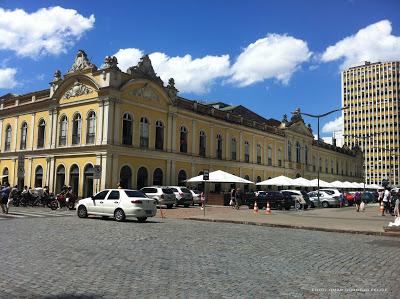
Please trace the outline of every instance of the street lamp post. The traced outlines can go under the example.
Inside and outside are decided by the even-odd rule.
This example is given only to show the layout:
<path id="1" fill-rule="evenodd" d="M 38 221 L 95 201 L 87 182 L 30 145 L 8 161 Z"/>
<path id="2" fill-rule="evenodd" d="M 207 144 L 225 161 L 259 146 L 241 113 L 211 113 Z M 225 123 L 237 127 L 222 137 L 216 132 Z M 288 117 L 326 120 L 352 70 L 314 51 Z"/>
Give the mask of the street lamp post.
<path id="1" fill-rule="evenodd" d="M 291 113 L 294 114 L 298 114 L 308 116 L 313 118 L 317 118 L 317 142 L 319 145 L 320 139 L 320 118 L 327 116 L 333 113 L 341 111 L 350 108 L 347 106 L 341 108 L 330 111 L 326 113 L 320 114 L 311 114 L 302 112 L 301 113 L 299 108 L 294 112 Z M 318 152 L 318 162 L 317 179 L 317 183 L 318 193 L 317 191 L 318 203 L 320 196 L 319 192 L 320 186 L 320 166 L 321 168 L 319 156 L 319 150 Z"/>

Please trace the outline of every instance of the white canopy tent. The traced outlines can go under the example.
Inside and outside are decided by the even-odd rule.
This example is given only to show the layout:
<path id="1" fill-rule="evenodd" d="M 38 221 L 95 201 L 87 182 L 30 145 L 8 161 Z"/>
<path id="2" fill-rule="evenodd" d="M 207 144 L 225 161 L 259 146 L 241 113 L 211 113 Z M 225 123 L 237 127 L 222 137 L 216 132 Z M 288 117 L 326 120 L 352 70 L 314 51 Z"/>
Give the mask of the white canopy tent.
<path id="1" fill-rule="evenodd" d="M 363 188 L 364 188 L 364 184 L 362 183 L 353 182 L 352 184 L 355 186 L 357 186 L 358 189 Z"/>
<path id="2" fill-rule="evenodd" d="M 383 189 L 383 187 L 379 185 L 375 184 L 368 184 L 364 186 L 366 187 L 364 188 L 371 189 Z"/>
<path id="3" fill-rule="evenodd" d="M 338 188 L 342 189 L 340 188 L 346 188 L 343 182 L 339 181 L 335 181 L 330 183 L 332 187 Z"/>
<path id="4" fill-rule="evenodd" d="M 359 188 L 358 186 L 354 185 L 354 184 L 347 181 L 345 181 L 344 183 L 343 181 L 344 188 L 349 189 Z"/>
<path id="5" fill-rule="evenodd" d="M 325 188 L 329 188 L 333 186 L 331 184 L 320 179 L 319 182 L 319 187 L 322 188 L 320 187 Z M 310 187 L 318 187 L 318 179 L 315 179 L 310 181 Z"/>
<path id="6" fill-rule="evenodd" d="M 255 185 L 268 186 L 302 186 L 301 184 L 292 179 L 285 176 L 279 176 L 274 178 L 272 178 L 258 183 Z"/>
<path id="7" fill-rule="evenodd" d="M 253 182 L 220 170 L 219 170 L 214 171 L 209 173 L 209 178 L 210 179 L 205 182 L 216 183 L 237 183 L 250 184 L 254 184 Z M 190 183 L 195 182 L 204 182 L 203 178 L 203 174 L 198 176 L 194 177 L 187 180 L 185 181 Z"/>
<path id="8" fill-rule="evenodd" d="M 297 183 L 302 185 L 299 186 L 304 187 L 311 187 L 311 183 L 310 180 L 306 179 L 302 177 L 300 177 L 293 180 L 293 181 L 297 182 Z"/>

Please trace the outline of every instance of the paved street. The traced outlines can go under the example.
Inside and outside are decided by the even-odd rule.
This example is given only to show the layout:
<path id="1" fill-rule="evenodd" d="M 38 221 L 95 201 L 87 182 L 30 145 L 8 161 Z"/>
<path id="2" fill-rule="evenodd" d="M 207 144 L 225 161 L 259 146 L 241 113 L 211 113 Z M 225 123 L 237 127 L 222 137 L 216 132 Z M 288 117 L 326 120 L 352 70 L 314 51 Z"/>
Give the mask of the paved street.
<path id="1" fill-rule="evenodd" d="M 152 222 L 142 224 L 132 221 L 121 223 L 97 218 L 81 219 L 73 217 L 18 218 L 1 221 L 0 244 L 1 273 L 0 298 L 115 298 L 194 298 L 208 298 L 325 297 L 351 297 L 394 298 L 400 290 L 398 279 L 400 263 L 400 239 L 396 238 L 274 228 L 221 223 L 211 223 L 174 219 L 154 218 Z"/>

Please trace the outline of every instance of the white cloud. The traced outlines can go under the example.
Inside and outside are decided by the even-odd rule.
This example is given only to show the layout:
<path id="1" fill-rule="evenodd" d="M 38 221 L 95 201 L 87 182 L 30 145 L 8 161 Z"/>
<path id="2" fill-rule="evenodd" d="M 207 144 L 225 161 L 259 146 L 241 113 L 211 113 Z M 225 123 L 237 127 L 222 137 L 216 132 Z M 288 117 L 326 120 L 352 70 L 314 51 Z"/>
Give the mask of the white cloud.
<path id="1" fill-rule="evenodd" d="M 149 55 L 154 69 L 164 82 L 168 82 L 168 79 L 172 77 L 175 79 L 176 87 L 182 92 L 203 93 L 208 92 L 210 87 L 216 79 L 229 75 L 230 66 L 229 55 L 215 56 L 210 56 L 208 55 L 201 58 L 193 59 L 191 55 L 171 57 L 164 53 L 158 52 L 154 52 Z M 119 66 L 122 70 L 126 70 L 128 67 L 137 65 L 139 59 L 145 54 L 139 49 L 130 48 L 126 49 L 121 49 L 114 55 L 118 58 Z"/>
<path id="2" fill-rule="evenodd" d="M 392 35 L 392 26 L 389 20 L 382 20 L 382 21 L 372 24 L 360 30 L 354 35 L 349 36 L 336 43 L 337 44 L 328 47 L 322 55 L 320 59 L 324 62 L 327 62 L 342 59 L 344 60 L 341 66 L 342 69 L 361 64 L 365 61 L 375 61 L 398 60 L 400 56 L 400 37 Z"/>
<path id="3" fill-rule="evenodd" d="M 258 40 L 250 45 L 240 54 L 232 68 L 232 76 L 229 81 L 237 84 L 242 87 L 247 86 L 266 79 L 275 78 L 285 84 L 287 84 L 293 74 L 298 68 L 301 63 L 308 61 L 312 54 L 309 50 L 306 42 L 287 35 L 269 34 L 264 38 Z"/>
<path id="4" fill-rule="evenodd" d="M 327 123 L 323 126 L 322 131 L 325 133 L 329 133 L 337 131 L 343 131 L 343 117 L 341 116 Z"/>
<path id="5" fill-rule="evenodd" d="M 55 55 L 66 51 L 68 47 L 72 46 L 85 32 L 93 27 L 95 20 L 94 14 L 87 18 L 81 15 L 75 9 L 66 9 L 58 6 L 56 7 L 44 8 L 40 9 L 33 13 L 29 13 L 21 9 L 9 10 L 0 9 L 0 50 L 10 50 L 16 52 L 19 56 L 35 58 L 40 55 L 51 54 Z"/>
<path id="6" fill-rule="evenodd" d="M 325 143 L 332 144 L 333 140 L 332 142 L 332 137 L 320 136 L 320 140 L 321 138 Z M 314 135 L 314 139 L 317 140 L 318 140 L 317 135 Z"/>
<path id="7" fill-rule="evenodd" d="M 5 69 L 0 69 L 0 88 L 5 89 L 9 89 L 15 87 L 17 84 L 17 80 L 16 82 L 15 76 L 17 72 L 17 70 L 13 68 L 3 68 Z"/>

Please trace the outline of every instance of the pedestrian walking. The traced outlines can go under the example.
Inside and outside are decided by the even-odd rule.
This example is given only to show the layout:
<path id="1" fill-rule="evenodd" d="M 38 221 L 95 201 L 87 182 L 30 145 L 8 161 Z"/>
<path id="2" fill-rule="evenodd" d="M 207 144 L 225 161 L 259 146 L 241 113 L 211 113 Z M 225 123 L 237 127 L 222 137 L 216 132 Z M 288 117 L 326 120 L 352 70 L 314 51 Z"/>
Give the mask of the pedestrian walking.
<path id="1" fill-rule="evenodd" d="M 361 211 L 360 210 L 361 200 L 361 194 L 358 190 L 355 194 L 354 199 L 356 206 L 357 212 Z"/>
<path id="2" fill-rule="evenodd" d="M 384 213 L 390 213 L 390 191 L 386 188 L 384 192 L 383 197 L 384 211 L 382 215 L 384 215 Z"/>
<path id="3" fill-rule="evenodd" d="M 235 207 L 238 211 L 240 209 L 240 205 L 242 204 L 243 197 L 243 193 L 242 193 L 240 188 L 237 188 L 235 195 Z"/>
<path id="4" fill-rule="evenodd" d="M 8 214 L 7 205 L 9 196 L 11 189 L 10 191 L 10 186 L 8 182 L 6 182 L 4 187 L 1 189 L 0 194 L 0 203 L 2 211 L 4 214 Z"/>
<path id="5" fill-rule="evenodd" d="M 394 196 L 395 198 L 394 215 L 396 217 L 400 217 L 400 188 L 395 194 Z"/>
<path id="6" fill-rule="evenodd" d="M 384 189 L 379 189 L 378 192 L 378 197 L 379 207 L 382 203 L 384 194 Z"/>
<path id="7" fill-rule="evenodd" d="M 10 205 L 12 204 L 14 199 L 17 195 L 18 191 L 18 186 L 16 186 L 18 185 L 14 186 L 11 190 L 9 194 L 7 203 L 5 208 L 6 212 L 6 214 L 8 214 Z"/>
<path id="8" fill-rule="evenodd" d="M 233 187 L 230 193 L 230 206 L 233 208 L 235 208 L 235 201 L 236 189 L 234 188 Z"/>

